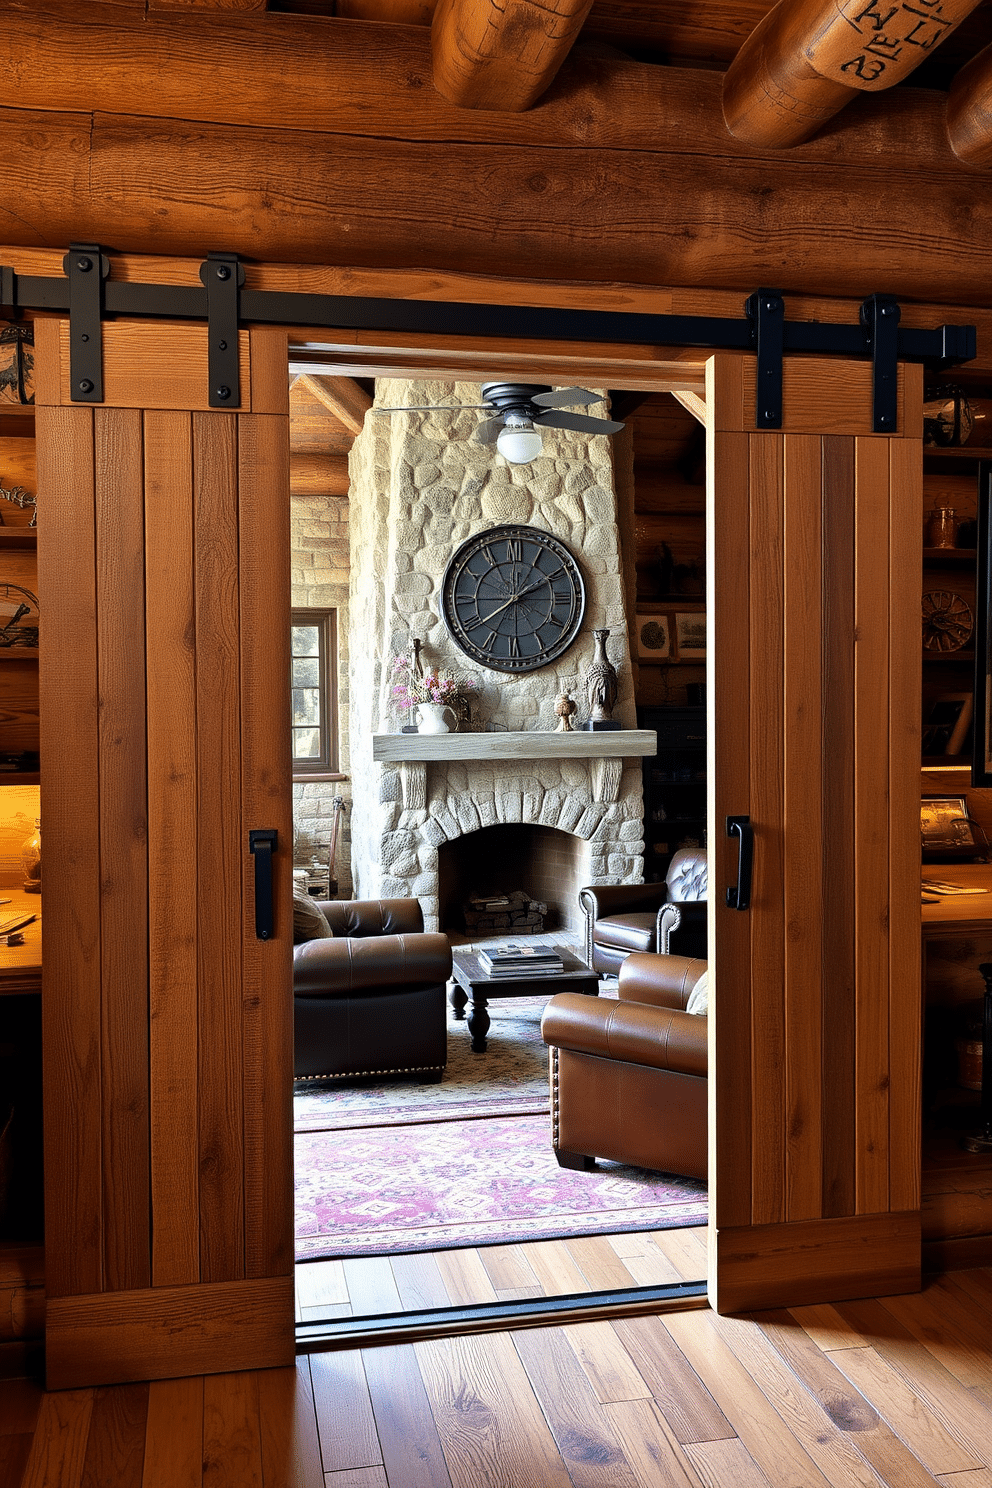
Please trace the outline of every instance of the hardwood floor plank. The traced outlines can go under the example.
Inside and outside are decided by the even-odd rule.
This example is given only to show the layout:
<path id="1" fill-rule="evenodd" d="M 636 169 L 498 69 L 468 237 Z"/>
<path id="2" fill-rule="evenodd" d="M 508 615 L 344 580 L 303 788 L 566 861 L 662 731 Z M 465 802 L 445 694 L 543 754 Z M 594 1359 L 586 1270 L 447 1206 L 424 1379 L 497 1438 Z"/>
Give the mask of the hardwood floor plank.
<path id="1" fill-rule="evenodd" d="M 822 1352 L 851 1347 L 864 1347 L 865 1340 L 858 1330 L 842 1318 L 833 1306 L 824 1303 L 788 1309 L 788 1315 L 800 1325 Z M 757 1314 L 754 1319 L 761 1324 L 766 1314 Z"/>
<path id="2" fill-rule="evenodd" d="M 300 1309 L 299 1322 L 308 1323 L 322 1321 L 330 1321 L 341 1318 L 349 1318 L 354 1315 L 353 1310 L 350 1303 L 324 1304 L 310 1308 Z"/>
<path id="3" fill-rule="evenodd" d="M 263 1488 L 263 1477 L 258 1384 L 259 1370 L 205 1376 L 204 1381 L 203 1477 L 203 1488 Z"/>
<path id="4" fill-rule="evenodd" d="M 638 1482 L 648 1488 L 697 1488 L 702 1482 L 665 1422 L 653 1400 L 635 1399 L 605 1404 L 605 1412 L 613 1432 L 634 1472 Z"/>
<path id="5" fill-rule="evenodd" d="M 414 1350 L 408 1346 L 386 1346 L 362 1350 L 363 1358 L 386 1475 L 391 1488 L 452 1488 L 440 1441 Z"/>
<path id="6" fill-rule="evenodd" d="M 687 1444 L 684 1451 L 705 1488 L 725 1488 L 730 1483 L 736 1488 L 778 1488 L 778 1484 L 772 1485 L 739 1439 L 733 1439 Z"/>
<path id="7" fill-rule="evenodd" d="M 464 1304 L 469 1305 L 494 1301 L 496 1296 L 492 1283 L 481 1259 L 479 1250 L 474 1249 L 438 1251 L 435 1258 L 448 1295 L 448 1306 Z"/>
<path id="8" fill-rule="evenodd" d="M 34 1431 L 44 1394 L 42 1387 L 35 1381 L 25 1378 L 4 1380 L 0 1389 L 0 1436 L 30 1434 Z"/>
<path id="9" fill-rule="evenodd" d="M 650 1250 L 639 1256 L 631 1256 L 624 1259 L 624 1264 L 634 1279 L 635 1284 L 643 1286 L 663 1285 L 680 1282 L 683 1278 L 679 1267 L 662 1251 L 658 1247 L 653 1245 Z"/>
<path id="10" fill-rule="evenodd" d="M 258 1376 L 259 1424 L 264 1488 L 323 1488 L 323 1473 L 310 1373 L 310 1358 L 301 1356 L 294 1367 L 261 1371 Z"/>
<path id="11" fill-rule="evenodd" d="M 809 1335 L 796 1325 L 789 1311 L 757 1314 L 756 1319 L 762 1331 L 809 1392 L 823 1404 L 834 1424 L 849 1436 L 855 1447 L 889 1488 L 925 1488 L 933 1482 L 931 1476 L 879 1415 L 873 1404 L 864 1398 L 841 1371 L 840 1364 L 848 1354 L 861 1351 L 844 1346 L 839 1357 L 824 1354 Z M 870 1342 L 867 1338 L 856 1334 L 862 1348 Z"/>
<path id="12" fill-rule="evenodd" d="M 376 1256 L 346 1259 L 342 1264 L 349 1298 L 354 1316 L 368 1316 L 401 1311 L 401 1303 L 388 1258 Z"/>
<path id="13" fill-rule="evenodd" d="M 911 1297 L 885 1299 L 882 1304 L 942 1363 L 966 1386 L 992 1387 L 992 1362 L 988 1354 L 988 1318 L 977 1314 L 947 1291 L 931 1290 Z"/>
<path id="14" fill-rule="evenodd" d="M 976 1394 L 965 1387 L 877 1301 L 838 1304 L 838 1310 L 842 1316 L 860 1328 L 881 1357 L 895 1369 L 921 1398 L 953 1436 L 985 1466 L 992 1466 L 992 1411 Z M 837 1364 L 844 1364 L 840 1354 Z"/>
<path id="15" fill-rule="evenodd" d="M 454 1488 L 528 1488 L 539 1483 L 542 1488 L 570 1488 L 570 1477 L 511 1338 L 502 1333 L 427 1341 L 414 1347 Z"/>
<path id="16" fill-rule="evenodd" d="M 149 1385 L 143 1383 L 101 1388 L 96 1391 L 80 1482 L 81 1488 L 104 1488 L 111 1483 L 117 1488 L 141 1488 L 148 1404 Z"/>
<path id="17" fill-rule="evenodd" d="M 834 1488 L 876 1488 L 877 1480 L 875 1473 L 855 1446 L 850 1436 L 840 1429 L 826 1400 L 818 1399 L 780 1356 L 773 1343 L 750 1323 L 743 1323 L 736 1318 L 713 1318 L 714 1329 L 730 1348 L 808 1456 Z"/>
<path id="18" fill-rule="evenodd" d="M 925 1467 L 934 1475 L 974 1469 L 982 1465 L 954 1439 L 906 1382 L 871 1348 L 839 1351 L 836 1365 L 868 1400 Z"/>
<path id="19" fill-rule="evenodd" d="M 146 1428 L 144 1462 L 141 1488 L 201 1488 L 203 1476 L 203 1421 L 204 1395 L 202 1375 L 187 1378 L 157 1381 L 150 1384 Z"/>
<path id="20" fill-rule="evenodd" d="M 685 1445 L 691 1442 L 727 1439 L 735 1435 L 734 1429 L 658 1317 L 614 1320 L 614 1329 L 648 1386 L 679 1443 Z"/>
<path id="21" fill-rule="evenodd" d="M 295 1272 L 297 1299 L 301 1309 L 318 1307 L 324 1304 L 351 1303 L 342 1260 L 325 1260 L 316 1262 L 296 1264 Z"/>
<path id="22" fill-rule="evenodd" d="M 448 1294 L 434 1254 L 424 1252 L 390 1257 L 390 1264 L 403 1308 L 407 1310 L 420 1310 L 449 1305 Z"/>
<path id="23" fill-rule="evenodd" d="M 601 1404 L 651 1398 L 651 1392 L 610 1323 L 603 1320 L 569 1325 L 562 1330 L 567 1341 L 578 1359 L 587 1378 Z"/>
<path id="24" fill-rule="evenodd" d="M 635 1488 L 638 1480 L 611 1428 L 609 1419 L 596 1397 L 574 1353 L 567 1343 L 561 1329 L 524 1329 L 513 1336 L 513 1344 L 524 1366 L 575 1488 Z"/>
<path id="25" fill-rule="evenodd" d="M 652 1232 L 651 1238 L 653 1242 L 679 1270 L 681 1279 L 688 1282 L 706 1281 L 708 1261 L 706 1226 L 691 1226 Z"/>
<path id="26" fill-rule="evenodd" d="M 0 1488 L 20 1488 L 31 1449 L 33 1437 L 31 1432 L 24 1433 L 6 1433 L 0 1436 Z"/>
<path id="27" fill-rule="evenodd" d="M 526 1257 L 526 1251 L 522 1245 L 484 1246 L 478 1252 L 480 1259 L 495 1291 L 540 1287 L 538 1280 Z"/>
<path id="28" fill-rule="evenodd" d="M 619 1258 L 624 1259 L 628 1256 L 645 1254 L 650 1250 L 652 1243 L 652 1232 L 631 1232 L 604 1237 L 615 1252 Z"/>
<path id="29" fill-rule="evenodd" d="M 665 1315 L 661 1320 L 723 1411 L 754 1460 L 776 1488 L 827 1488 L 828 1480 L 799 1444 L 774 1407 L 735 1356 L 715 1326 L 713 1315 L 702 1312 Z"/>
<path id="30" fill-rule="evenodd" d="M 592 1289 L 562 1241 L 544 1241 L 528 1246 L 527 1253 L 528 1261 L 547 1296 L 578 1294 Z"/>
<path id="31" fill-rule="evenodd" d="M 37 1424 L 21 1488 L 79 1488 L 96 1392 L 92 1388 L 48 1393 L 41 1403 Z"/>
<path id="32" fill-rule="evenodd" d="M 380 1466 L 383 1460 L 375 1425 L 370 1395 L 360 1350 L 313 1354 L 309 1360 L 322 1463 L 325 1473 Z"/>
<path id="33" fill-rule="evenodd" d="M 992 1472 L 985 1468 L 981 1468 L 976 1470 L 944 1475 L 938 1475 L 937 1480 L 945 1488 L 992 1488 Z"/>
<path id="34" fill-rule="evenodd" d="M 497 1289 L 496 1296 L 498 1301 L 511 1301 L 541 1298 L 545 1296 L 543 1288 L 536 1286 L 528 1288 L 519 1288 Z"/>
<path id="35" fill-rule="evenodd" d="M 324 1481 L 327 1488 L 389 1488 L 387 1477 L 382 1466 L 326 1473 Z"/>
<path id="36" fill-rule="evenodd" d="M 579 1237 L 565 1242 L 568 1252 L 578 1266 L 592 1290 L 607 1290 L 628 1288 L 636 1284 L 635 1278 L 624 1261 L 617 1254 L 605 1236 Z"/>

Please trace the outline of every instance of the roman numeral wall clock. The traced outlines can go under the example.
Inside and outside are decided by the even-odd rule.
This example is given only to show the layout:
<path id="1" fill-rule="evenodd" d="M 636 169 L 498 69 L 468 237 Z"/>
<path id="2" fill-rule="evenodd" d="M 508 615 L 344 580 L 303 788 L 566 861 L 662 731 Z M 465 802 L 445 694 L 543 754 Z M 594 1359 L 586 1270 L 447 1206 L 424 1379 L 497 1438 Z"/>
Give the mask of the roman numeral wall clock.
<path id="1" fill-rule="evenodd" d="M 470 658 L 493 670 L 510 673 L 525 673 L 547 665 L 563 654 L 577 637 L 585 613 L 585 589 L 581 571 L 566 545 L 545 531 L 512 523 L 482 531 L 462 544 L 450 559 L 442 581 L 440 604 L 441 616 L 453 640 Z"/>

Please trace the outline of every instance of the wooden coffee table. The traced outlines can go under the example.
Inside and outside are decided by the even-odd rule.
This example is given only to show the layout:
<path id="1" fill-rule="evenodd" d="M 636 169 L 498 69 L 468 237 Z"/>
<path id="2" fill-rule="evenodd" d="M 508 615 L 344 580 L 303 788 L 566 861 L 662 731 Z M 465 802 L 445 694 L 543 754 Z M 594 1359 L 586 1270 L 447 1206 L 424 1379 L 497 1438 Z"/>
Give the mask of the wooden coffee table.
<path id="1" fill-rule="evenodd" d="M 566 946 L 556 945 L 564 967 L 561 973 L 538 977 L 494 978 L 483 967 L 475 951 L 455 949 L 452 954 L 453 978 L 450 1000 L 456 1019 L 464 1018 L 466 1005 L 471 998 L 472 1006 L 467 1019 L 473 1052 L 485 1053 L 491 1021 L 487 1009 L 487 1002 L 493 998 L 551 995 L 558 992 L 567 991 L 593 996 L 598 996 L 599 977 Z"/>

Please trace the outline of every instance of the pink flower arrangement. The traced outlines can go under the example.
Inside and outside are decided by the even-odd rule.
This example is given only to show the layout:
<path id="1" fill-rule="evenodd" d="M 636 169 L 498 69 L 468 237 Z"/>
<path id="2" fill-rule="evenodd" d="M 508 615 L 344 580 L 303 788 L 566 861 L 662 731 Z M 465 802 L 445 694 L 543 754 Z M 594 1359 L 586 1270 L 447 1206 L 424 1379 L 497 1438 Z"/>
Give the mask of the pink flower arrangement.
<path id="1" fill-rule="evenodd" d="M 397 679 L 392 688 L 392 696 L 395 704 L 400 708 L 412 708 L 421 703 L 432 703 L 453 705 L 458 699 L 474 689 L 475 683 L 472 678 L 456 679 L 453 673 L 430 667 L 420 677 L 413 671 L 410 656 L 399 656 L 394 659 L 392 669 Z"/>

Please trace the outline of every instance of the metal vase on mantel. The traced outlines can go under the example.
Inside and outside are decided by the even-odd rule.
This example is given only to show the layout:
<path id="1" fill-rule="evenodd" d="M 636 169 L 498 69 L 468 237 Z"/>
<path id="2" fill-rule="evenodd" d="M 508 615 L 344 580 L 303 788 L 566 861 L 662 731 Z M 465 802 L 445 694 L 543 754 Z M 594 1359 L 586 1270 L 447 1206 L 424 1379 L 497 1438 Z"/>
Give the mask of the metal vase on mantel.
<path id="1" fill-rule="evenodd" d="M 593 660 L 585 675 L 584 687 L 591 715 L 584 726 L 591 731 L 619 730 L 622 726 L 611 718 L 618 694 L 617 672 L 606 654 L 606 641 L 610 634 L 609 629 L 594 630 L 595 650 Z"/>

